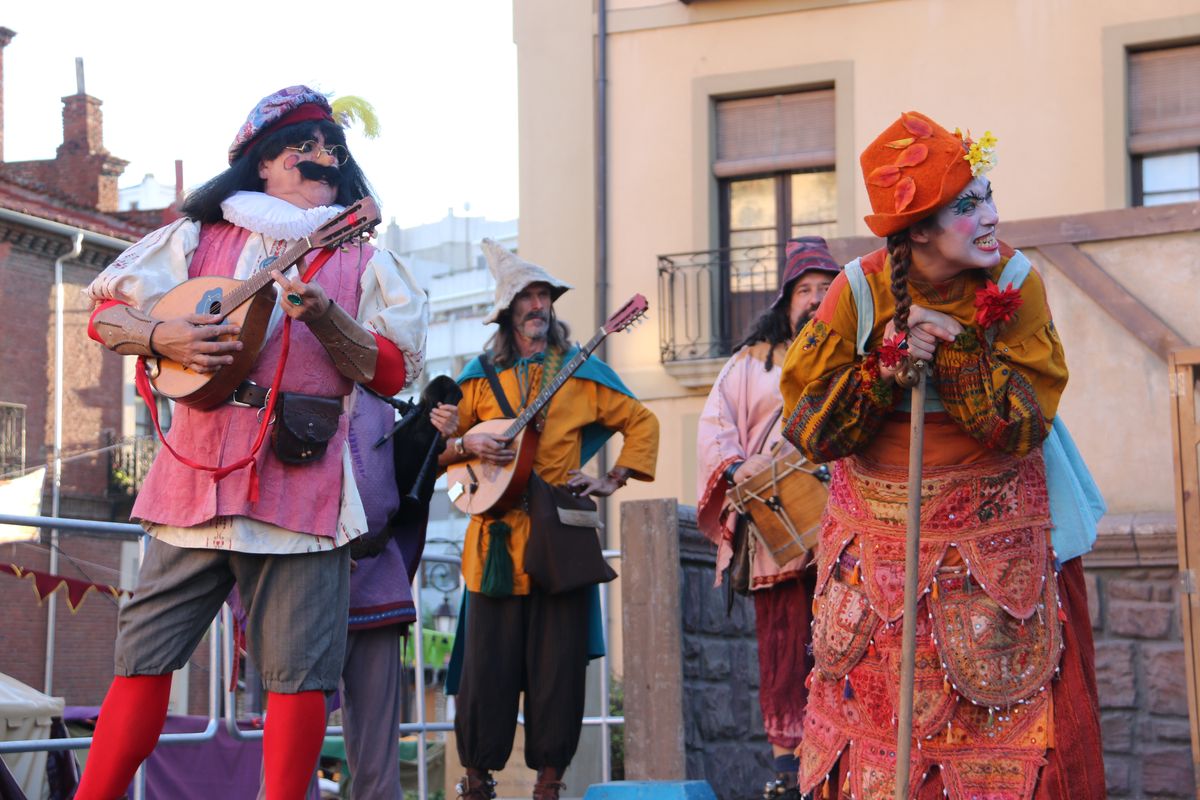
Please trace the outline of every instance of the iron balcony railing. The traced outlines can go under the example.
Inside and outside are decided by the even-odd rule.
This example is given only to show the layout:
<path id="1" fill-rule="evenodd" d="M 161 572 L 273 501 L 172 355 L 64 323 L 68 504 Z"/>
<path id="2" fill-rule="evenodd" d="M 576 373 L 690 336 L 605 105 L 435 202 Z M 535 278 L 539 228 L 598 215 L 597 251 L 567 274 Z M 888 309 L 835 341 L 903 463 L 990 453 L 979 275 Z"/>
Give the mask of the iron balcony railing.
<path id="1" fill-rule="evenodd" d="M 140 436 L 117 441 L 111 434 L 108 438 L 109 480 L 109 497 L 125 496 L 134 497 L 139 490 L 160 447 L 158 440 L 152 436 Z"/>
<path id="2" fill-rule="evenodd" d="M 757 315 L 769 306 L 778 292 L 784 248 L 777 244 L 662 255 L 658 256 L 660 355 L 662 363 L 727 357 Z"/>
<path id="3" fill-rule="evenodd" d="M 0 403 L 0 479 L 17 476 L 22 473 L 25 463 L 25 406 L 21 404 L 7 403 Z"/>

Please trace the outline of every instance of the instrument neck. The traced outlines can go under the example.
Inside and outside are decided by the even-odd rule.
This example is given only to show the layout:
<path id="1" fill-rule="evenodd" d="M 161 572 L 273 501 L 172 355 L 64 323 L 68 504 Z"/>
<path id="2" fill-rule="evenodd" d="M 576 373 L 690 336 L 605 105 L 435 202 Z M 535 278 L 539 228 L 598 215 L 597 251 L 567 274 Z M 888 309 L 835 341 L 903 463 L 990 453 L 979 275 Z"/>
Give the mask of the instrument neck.
<path id="1" fill-rule="evenodd" d="M 602 327 L 586 344 L 582 345 L 576 354 L 562 367 L 551 381 L 527 407 L 522 411 L 505 432 L 504 438 L 509 439 L 514 438 L 543 409 L 553 396 L 582 365 L 608 334 Z"/>
<path id="2" fill-rule="evenodd" d="M 271 269 L 260 269 L 222 298 L 220 314 L 224 317 L 248 300 L 273 281 L 271 274 Z M 282 272 L 299 262 L 312 246 L 307 237 L 290 246 L 275 262 L 284 266 L 275 267 Z"/>

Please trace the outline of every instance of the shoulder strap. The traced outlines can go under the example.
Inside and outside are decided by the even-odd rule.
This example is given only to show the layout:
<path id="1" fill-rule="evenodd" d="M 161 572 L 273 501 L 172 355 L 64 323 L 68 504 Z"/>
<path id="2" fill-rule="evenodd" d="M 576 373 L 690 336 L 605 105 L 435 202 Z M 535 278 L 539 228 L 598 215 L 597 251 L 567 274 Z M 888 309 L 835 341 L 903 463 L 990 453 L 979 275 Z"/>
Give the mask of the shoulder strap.
<path id="1" fill-rule="evenodd" d="M 766 427 L 764 437 L 757 450 L 760 454 L 764 452 L 767 443 L 770 439 L 771 433 L 781 417 L 783 409 L 781 405 L 772 416 L 770 424 Z"/>
<path id="2" fill-rule="evenodd" d="M 1010 287 L 1019 289 L 1030 272 L 1032 265 L 1028 258 L 1021 251 L 1016 250 L 1003 269 L 996 284 L 1002 289 Z"/>
<path id="3" fill-rule="evenodd" d="M 480 355 L 479 359 L 488 381 L 502 411 L 509 419 L 517 416 L 508 400 L 499 380 L 497 372 L 491 360 L 490 352 L 485 352 Z"/>
<path id="4" fill-rule="evenodd" d="M 1016 250 L 1003 269 L 997 281 L 997 286 L 1002 290 L 1009 288 L 1019 289 L 1028 275 L 1032 267 L 1030 260 L 1020 251 Z M 989 344 L 994 341 L 996 333 L 995 328 L 990 328 L 985 334 Z"/>
<path id="5" fill-rule="evenodd" d="M 875 322 L 873 298 L 871 290 L 861 265 L 861 258 L 853 260 L 845 266 L 844 271 L 851 289 L 857 309 L 858 317 L 856 343 L 857 353 L 862 356 L 867 352 L 866 347 Z"/>

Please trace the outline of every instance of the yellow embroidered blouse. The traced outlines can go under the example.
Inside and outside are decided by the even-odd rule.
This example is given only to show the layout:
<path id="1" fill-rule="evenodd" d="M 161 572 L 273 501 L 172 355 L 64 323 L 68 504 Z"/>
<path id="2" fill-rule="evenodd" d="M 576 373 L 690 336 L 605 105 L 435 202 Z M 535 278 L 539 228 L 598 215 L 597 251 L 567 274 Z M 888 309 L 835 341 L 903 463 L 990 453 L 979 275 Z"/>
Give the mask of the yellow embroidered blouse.
<path id="1" fill-rule="evenodd" d="M 636 399 L 590 380 L 571 378 L 555 393 L 549 404 L 546 420 L 534 459 L 533 470 L 550 484 L 565 484 L 570 470 L 579 468 L 583 429 L 593 422 L 624 435 L 623 446 L 614 466 L 627 468 L 635 479 L 650 481 L 654 479 L 658 449 L 659 428 L 656 416 Z M 458 436 L 478 422 L 504 416 L 486 378 L 473 378 L 462 383 L 463 397 L 459 404 L 460 424 Z M 494 518 L 472 515 L 465 537 L 462 567 L 467 589 L 479 593 L 490 539 L 486 527 Z M 507 510 L 502 519 L 512 528 L 508 538 L 508 548 L 514 566 L 513 593 L 517 595 L 529 594 L 531 581 L 523 569 L 525 548 L 530 530 L 529 516 L 522 508 Z M 511 405 L 518 411 L 537 394 L 541 383 L 542 363 L 531 363 L 523 382 L 532 388 L 522 394 L 517 367 L 498 371 L 500 382 Z"/>
<path id="2" fill-rule="evenodd" d="M 969 436 L 974 446 L 1022 456 L 1041 444 L 1049 430 L 1068 376 L 1062 345 L 1052 322 L 1041 277 L 1032 269 L 1020 288 L 1021 303 L 1012 321 L 998 325 L 992 345 L 976 322 L 976 292 L 987 280 L 996 281 L 1013 250 L 1004 247 L 1001 264 L 986 273 L 972 269 L 941 285 L 910 283 L 914 303 L 951 315 L 967 328 L 954 343 L 938 347 L 931 377 L 953 427 Z M 815 316 L 798 335 L 788 352 L 780 385 L 784 400 L 784 435 L 813 462 L 825 462 L 865 450 L 890 422 L 894 425 L 899 417 L 897 403 L 907 392 L 880 378 L 878 355 L 886 325 L 894 313 L 890 261 L 882 248 L 861 259 L 874 304 L 874 325 L 863 357 L 856 353 L 858 308 L 844 273 L 837 277 Z M 938 448 L 938 426 L 926 432 L 926 449 Z"/>

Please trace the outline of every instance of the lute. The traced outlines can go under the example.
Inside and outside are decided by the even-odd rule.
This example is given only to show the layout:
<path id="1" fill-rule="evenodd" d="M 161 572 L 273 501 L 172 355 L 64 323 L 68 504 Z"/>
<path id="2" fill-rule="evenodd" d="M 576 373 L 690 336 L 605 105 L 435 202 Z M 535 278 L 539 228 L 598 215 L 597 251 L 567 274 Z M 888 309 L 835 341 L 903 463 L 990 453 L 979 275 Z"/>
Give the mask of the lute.
<path id="1" fill-rule="evenodd" d="M 207 373 L 196 372 L 168 358 L 147 359 L 150 379 L 158 393 L 197 409 L 211 408 L 227 400 L 233 392 L 252 370 L 263 345 L 275 300 L 270 269 L 263 268 L 246 280 L 209 276 L 190 279 L 171 289 L 148 310 L 153 317 L 164 320 L 192 314 L 220 314 L 224 321 L 238 324 L 241 329 L 237 336 L 221 336 L 220 341 L 241 340 L 244 348 L 233 353 L 234 362 Z M 373 197 L 366 197 L 346 209 L 289 248 L 271 264 L 271 268 L 283 271 L 300 262 L 313 250 L 336 246 L 356 237 L 366 237 L 382 219 Z"/>
<path id="2" fill-rule="evenodd" d="M 626 329 L 643 317 L 648 307 L 647 299 L 638 293 L 612 315 L 588 342 L 584 344 L 537 396 L 515 419 L 501 418 L 483 421 L 471 427 L 465 434 L 486 433 L 506 441 L 516 454 L 513 460 L 506 464 L 490 463 L 476 456 L 449 466 L 447 470 L 448 495 L 455 506 L 467 514 L 482 514 L 492 510 L 504 510 L 515 504 L 524 493 L 531 472 L 539 434 L 537 427 L 530 424 L 553 396 L 582 365 L 607 336 Z"/>

